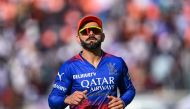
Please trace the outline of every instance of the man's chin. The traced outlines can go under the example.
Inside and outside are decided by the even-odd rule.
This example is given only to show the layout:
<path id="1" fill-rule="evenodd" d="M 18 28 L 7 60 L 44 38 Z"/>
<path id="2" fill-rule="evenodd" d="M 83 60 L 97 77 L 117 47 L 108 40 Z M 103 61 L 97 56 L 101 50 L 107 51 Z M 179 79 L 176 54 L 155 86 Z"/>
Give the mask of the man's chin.
<path id="1" fill-rule="evenodd" d="M 100 42 L 96 40 L 89 40 L 85 42 L 83 41 L 81 41 L 81 44 L 84 49 L 90 50 L 94 50 L 100 47 L 101 46 L 101 42 Z"/>
<path id="2" fill-rule="evenodd" d="M 91 43 L 87 45 L 83 45 L 83 48 L 90 50 L 94 50 L 98 48 L 99 48 L 100 45 L 98 45 L 94 43 Z"/>
<path id="3" fill-rule="evenodd" d="M 92 41 L 88 44 L 92 46 L 93 45 L 95 45 L 95 42 L 92 42 Z"/>

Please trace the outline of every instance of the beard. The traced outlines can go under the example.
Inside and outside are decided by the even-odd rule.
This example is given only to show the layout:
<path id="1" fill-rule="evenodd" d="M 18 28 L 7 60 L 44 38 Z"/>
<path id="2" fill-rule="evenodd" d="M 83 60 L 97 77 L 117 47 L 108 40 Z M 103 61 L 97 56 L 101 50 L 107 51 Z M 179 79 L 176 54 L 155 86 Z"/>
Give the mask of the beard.
<path id="1" fill-rule="evenodd" d="M 87 41 L 91 39 L 93 39 L 97 41 L 95 42 L 91 41 L 88 43 L 84 41 L 80 38 L 81 44 L 81 46 L 85 49 L 90 51 L 95 50 L 96 50 L 96 49 L 101 47 L 101 44 L 102 40 L 101 39 L 99 40 L 94 37 L 91 37 L 86 40 Z"/>

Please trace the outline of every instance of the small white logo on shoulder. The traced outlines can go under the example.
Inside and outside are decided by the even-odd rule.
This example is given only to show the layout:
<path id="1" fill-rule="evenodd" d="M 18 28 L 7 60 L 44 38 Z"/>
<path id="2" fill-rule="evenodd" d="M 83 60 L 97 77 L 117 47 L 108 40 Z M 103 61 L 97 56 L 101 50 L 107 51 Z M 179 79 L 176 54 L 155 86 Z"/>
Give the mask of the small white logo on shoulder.
<path id="1" fill-rule="evenodd" d="M 59 78 L 60 82 L 62 79 L 62 75 L 65 73 L 60 74 L 58 71 L 58 74 L 57 74 Z"/>

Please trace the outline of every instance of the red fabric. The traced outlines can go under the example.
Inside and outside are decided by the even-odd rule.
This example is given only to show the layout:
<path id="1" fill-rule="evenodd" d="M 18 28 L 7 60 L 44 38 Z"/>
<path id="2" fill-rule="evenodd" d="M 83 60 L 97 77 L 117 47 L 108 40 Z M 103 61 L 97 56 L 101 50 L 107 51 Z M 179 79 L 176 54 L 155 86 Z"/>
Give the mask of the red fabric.
<path id="1" fill-rule="evenodd" d="M 84 17 L 79 21 L 77 29 L 77 33 L 81 27 L 81 26 L 90 21 L 94 21 L 95 22 L 102 28 L 102 23 L 101 19 L 97 17 L 92 15 L 89 15 Z"/>

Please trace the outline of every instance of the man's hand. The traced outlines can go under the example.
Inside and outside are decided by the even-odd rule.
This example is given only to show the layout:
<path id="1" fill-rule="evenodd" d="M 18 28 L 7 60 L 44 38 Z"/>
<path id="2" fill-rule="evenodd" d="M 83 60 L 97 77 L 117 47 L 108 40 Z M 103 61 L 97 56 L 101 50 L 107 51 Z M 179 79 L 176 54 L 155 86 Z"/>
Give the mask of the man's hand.
<path id="1" fill-rule="evenodd" d="M 119 98 L 112 96 L 108 96 L 108 98 L 110 101 L 108 104 L 108 108 L 111 109 L 124 109 L 124 105 L 123 101 Z"/>
<path id="2" fill-rule="evenodd" d="M 87 99 L 86 95 L 87 91 L 87 90 L 83 91 L 82 92 L 80 91 L 76 91 L 72 94 L 66 97 L 64 101 L 66 104 L 73 105 L 77 105 L 81 103 L 83 99 Z"/>

